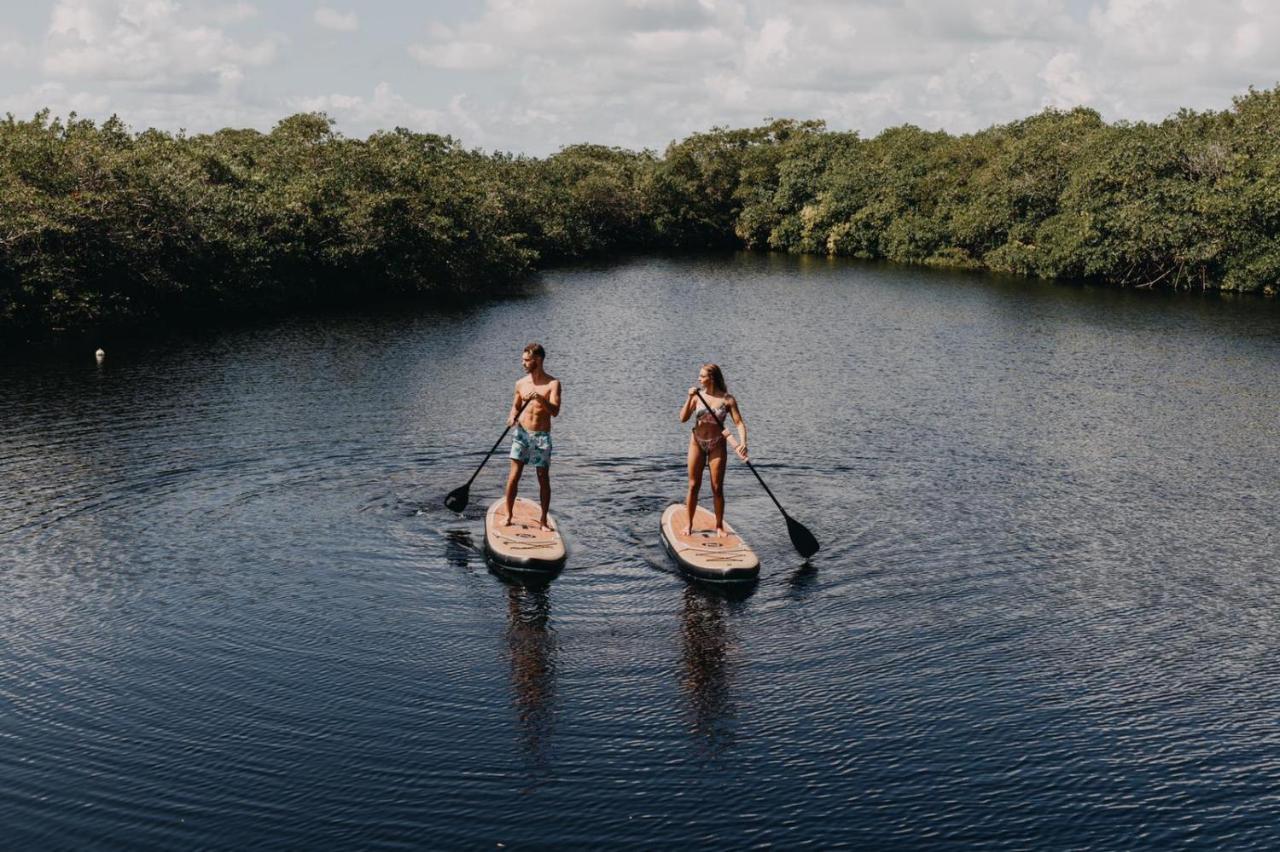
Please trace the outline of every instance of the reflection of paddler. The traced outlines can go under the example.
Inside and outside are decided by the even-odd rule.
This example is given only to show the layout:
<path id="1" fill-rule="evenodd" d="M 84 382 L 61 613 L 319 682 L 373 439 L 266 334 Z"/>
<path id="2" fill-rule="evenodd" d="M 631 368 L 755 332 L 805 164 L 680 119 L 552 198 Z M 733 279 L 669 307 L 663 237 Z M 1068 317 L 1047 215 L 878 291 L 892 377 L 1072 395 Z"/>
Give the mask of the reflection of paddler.
<path id="1" fill-rule="evenodd" d="M 732 728 L 730 722 L 734 716 L 730 693 L 731 682 L 727 652 L 730 637 L 725 618 L 726 600 L 690 584 L 685 590 L 682 618 L 682 683 L 689 699 L 692 718 L 692 732 L 705 741 L 713 753 L 732 742 Z"/>
<path id="2" fill-rule="evenodd" d="M 557 649 L 554 632 L 548 629 L 549 615 L 549 600 L 546 585 L 528 586 L 509 584 L 508 589 L 508 623 L 506 641 L 510 658 L 512 691 L 524 748 L 527 754 L 536 765 L 545 765 L 554 720 L 555 658 Z"/>

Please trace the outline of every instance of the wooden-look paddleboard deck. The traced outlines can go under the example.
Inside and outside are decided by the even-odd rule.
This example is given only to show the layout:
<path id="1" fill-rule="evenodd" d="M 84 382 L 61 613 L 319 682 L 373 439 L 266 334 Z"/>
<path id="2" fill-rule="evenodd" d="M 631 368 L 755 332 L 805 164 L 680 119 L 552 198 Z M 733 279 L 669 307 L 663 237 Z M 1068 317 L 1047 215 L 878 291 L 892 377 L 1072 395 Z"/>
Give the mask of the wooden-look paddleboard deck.
<path id="1" fill-rule="evenodd" d="M 665 549 L 685 572 L 700 579 L 723 582 L 738 582 L 756 580 L 759 573 L 759 561 L 756 555 L 728 523 L 724 522 L 725 537 L 717 537 L 714 527 L 714 514 L 702 506 L 697 507 L 692 535 L 687 534 L 687 511 L 685 505 L 676 503 L 667 507 L 662 516 L 661 537 Z"/>
<path id="2" fill-rule="evenodd" d="M 552 515 L 547 515 L 552 531 L 542 530 L 538 522 L 541 514 L 539 504 L 524 498 L 517 497 L 513 509 L 512 525 L 503 525 L 501 519 L 505 514 L 505 501 L 501 497 L 491 503 L 485 515 L 485 552 L 492 561 L 508 569 L 528 571 L 554 571 L 562 567 L 566 559 L 567 551 L 558 524 Z"/>

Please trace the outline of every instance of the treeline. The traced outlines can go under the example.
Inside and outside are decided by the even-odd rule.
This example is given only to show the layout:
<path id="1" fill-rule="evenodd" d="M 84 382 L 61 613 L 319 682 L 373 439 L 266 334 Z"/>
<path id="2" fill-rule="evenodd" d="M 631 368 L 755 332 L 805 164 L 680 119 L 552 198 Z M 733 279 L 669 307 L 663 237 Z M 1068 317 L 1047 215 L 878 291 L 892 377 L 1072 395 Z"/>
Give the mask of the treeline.
<path id="1" fill-rule="evenodd" d="M 134 134 L 119 121 L 35 118 L 0 122 L 0 328 L 7 336 L 223 313 L 277 311 L 429 291 L 460 291 L 518 277 L 536 267 L 610 252 L 727 246 L 990 269 L 1033 276 L 1080 278 L 1131 286 L 1274 292 L 1280 283 L 1280 90 L 1251 91 L 1222 112 L 1182 112 L 1161 123 L 1106 123 L 1091 109 L 1048 112 L 960 137 L 904 125 L 870 139 L 826 130 L 820 122 L 777 121 L 751 130 L 715 129 L 670 145 L 663 155 L 580 144 L 543 159 L 470 151 L 451 138 L 396 129 L 361 140 L 342 137 L 322 115 L 290 116 L 269 133 L 238 129 L 191 136 L 149 130 Z"/>
<path id="2" fill-rule="evenodd" d="M 470 152 L 450 138 L 397 130 L 358 140 L 340 137 L 324 116 L 305 114 L 284 119 L 273 131 L 227 130 L 195 137 L 150 130 L 134 135 L 118 121 L 51 120 L 43 113 L 30 121 L 0 122 L 0 327 L 14 334 L 203 317 L 213 313 L 284 312 L 314 305 L 368 301 L 391 295 L 475 287 L 524 274 L 535 266 L 648 243 L 639 190 L 653 170 L 653 156 L 580 145 L 543 160 Z"/>

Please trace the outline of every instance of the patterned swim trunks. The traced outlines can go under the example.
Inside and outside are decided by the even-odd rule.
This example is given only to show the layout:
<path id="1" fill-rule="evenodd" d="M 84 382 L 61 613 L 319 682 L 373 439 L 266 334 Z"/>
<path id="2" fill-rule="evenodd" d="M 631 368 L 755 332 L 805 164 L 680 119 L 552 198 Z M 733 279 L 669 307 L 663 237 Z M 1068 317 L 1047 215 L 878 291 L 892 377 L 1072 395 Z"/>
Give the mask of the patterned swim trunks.
<path id="1" fill-rule="evenodd" d="M 517 430 L 513 438 L 509 459 L 529 464 L 537 468 L 547 468 L 552 454 L 552 442 L 550 433 L 545 431 L 528 432 L 522 425 L 517 425 Z"/>

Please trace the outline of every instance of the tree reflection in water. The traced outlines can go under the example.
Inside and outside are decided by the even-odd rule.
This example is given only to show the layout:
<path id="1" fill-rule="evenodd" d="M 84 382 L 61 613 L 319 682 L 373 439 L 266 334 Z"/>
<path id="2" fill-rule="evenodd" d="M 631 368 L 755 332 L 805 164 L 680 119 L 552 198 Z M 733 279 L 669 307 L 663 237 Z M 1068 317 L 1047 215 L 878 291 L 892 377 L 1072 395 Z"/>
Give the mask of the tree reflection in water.
<path id="1" fill-rule="evenodd" d="M 733 663 L 729 657 L 735 642 L 726 620 L 732 610 L 754 591 L 755 585 L 720 590 L 690 583 L 685 590 L 682 617 L 682 662 L 683 684 L 690 703 L 691 732 L 708 757 L 713 759 L 734 745 L 736 726 L 736 712 L 731 693 Z"/>
<path id="2" fill-rule="evenodd" d="M 522 750 L 531 769 L 539 773 L 547 772 L 550 765 L 550 747 L 555 717 L 555 677 L 557 646 L 555 630 L 549 627 L 549 582 L 543 579 L 532 584 L 495 571 L 507 585 L 508 607 L 508 623 L 505 637 L 511 672 L 512 697 L 517 716 Z"/>

